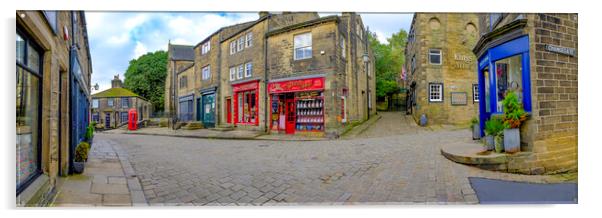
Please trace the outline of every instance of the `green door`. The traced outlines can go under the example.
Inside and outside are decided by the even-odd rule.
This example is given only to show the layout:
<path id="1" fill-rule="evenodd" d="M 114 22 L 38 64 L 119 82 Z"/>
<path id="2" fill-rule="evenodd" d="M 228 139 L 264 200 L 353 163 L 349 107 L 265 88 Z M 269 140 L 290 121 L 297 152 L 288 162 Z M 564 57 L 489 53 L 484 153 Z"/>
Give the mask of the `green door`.
<path id="1" fill-rule="evenodd" d="M 211 128 L 215 126 L 215 110 L 216 106 L 215 105 L 215 94 L 209 94 L 207 95 L 203 95 L 202 98 L 202 109 L 201 107 L 202 113 L 202 120 L 205 127 L 207 127 Z"/>

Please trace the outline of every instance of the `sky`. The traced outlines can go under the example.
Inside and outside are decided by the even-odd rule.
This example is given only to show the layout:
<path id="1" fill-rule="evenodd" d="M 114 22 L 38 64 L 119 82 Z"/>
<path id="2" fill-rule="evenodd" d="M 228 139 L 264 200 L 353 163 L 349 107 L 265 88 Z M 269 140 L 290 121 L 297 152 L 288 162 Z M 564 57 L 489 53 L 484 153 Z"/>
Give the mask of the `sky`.
<path id="1" fill-rule="evenodd" d="M 155 12 L 86 12 L 87 27 L 93 66 L 92 85 L 99 84 L 99 90 L 92 90 L 93 94 L 110 88 L 110 82 L 117 73 L 123 81 L 123 75 L 129 65 L 129 61 L 149 52 L 160 50 L 167 50 L 168 42 L 175 44 L 195 45 L 215 31 L 224 26 L 250 21 L 258 18 L 258 13 L 187 13 L 179 12 L 175 13 Z M 401 29 L 409 30 L 413 14 L 361 14 L 364 23 L 369 29 L 377 34 L 379 41 L 386 42 L 386 38 Z M 332 13 L 320 13 L 320 17 L 334 14 Z"/>

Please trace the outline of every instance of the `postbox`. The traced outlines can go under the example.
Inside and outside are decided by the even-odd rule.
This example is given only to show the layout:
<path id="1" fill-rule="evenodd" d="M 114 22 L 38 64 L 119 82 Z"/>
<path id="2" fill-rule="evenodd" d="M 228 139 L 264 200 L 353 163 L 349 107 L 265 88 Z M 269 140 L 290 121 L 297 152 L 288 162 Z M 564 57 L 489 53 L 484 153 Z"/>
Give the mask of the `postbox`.
<path id="1" fill-rule="evenodd" d="M 137 128 L 137 123 L 138 115 L 136 109 L 133 108 L 128 111 L 128 129 L 131 130 L 136 130 Z"/>

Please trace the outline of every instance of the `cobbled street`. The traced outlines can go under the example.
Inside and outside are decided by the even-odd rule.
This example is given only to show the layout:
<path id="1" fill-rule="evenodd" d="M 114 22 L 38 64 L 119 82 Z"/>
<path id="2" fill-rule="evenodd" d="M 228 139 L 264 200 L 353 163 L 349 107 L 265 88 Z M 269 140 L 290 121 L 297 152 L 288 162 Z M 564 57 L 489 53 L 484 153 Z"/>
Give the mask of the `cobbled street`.
<path id="1" fill-rule="evenodd" d="M 306 141 L 223 140 L 157 136 L 114 134 L 97 134 L 95 140 L 105 141 L 121 152 L 120 156 L 128 158 L 141 184 L 145 196 L 150 205 L 247 205 L 364 204 L 422 204 L 426 203 L 441 204 L 473 204 L 479 201 L 469 183 L 468 177 L 479 177 L 532 182 L 556 182 L 555 177 L 519 175 L 487 171 L 449 161 L 439 153 L 441 145 L 451 141 L 471 140 L 470 132 L 466 130 L 442 130 L 434 131 L 415 126 L 410 118 L 398 113 L 380 113 L 383 117 L 374 125 L 358 137 L 346 140 Z"/>

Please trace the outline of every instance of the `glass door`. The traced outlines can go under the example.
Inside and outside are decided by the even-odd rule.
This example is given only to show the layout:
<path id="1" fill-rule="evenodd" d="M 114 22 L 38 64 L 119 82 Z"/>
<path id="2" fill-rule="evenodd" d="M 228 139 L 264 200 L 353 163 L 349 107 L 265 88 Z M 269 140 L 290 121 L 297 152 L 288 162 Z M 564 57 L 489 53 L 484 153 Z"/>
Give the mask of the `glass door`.
<path id="1" fill-rule="evenodd" d="M 215 123 L 215 107 L 214 94 L 211 94 L 207 95 L 203 95 L 202 100 L 203 118 L 203 122 L 206 127 L 214 127 Z"/>

